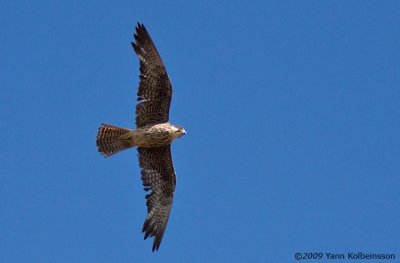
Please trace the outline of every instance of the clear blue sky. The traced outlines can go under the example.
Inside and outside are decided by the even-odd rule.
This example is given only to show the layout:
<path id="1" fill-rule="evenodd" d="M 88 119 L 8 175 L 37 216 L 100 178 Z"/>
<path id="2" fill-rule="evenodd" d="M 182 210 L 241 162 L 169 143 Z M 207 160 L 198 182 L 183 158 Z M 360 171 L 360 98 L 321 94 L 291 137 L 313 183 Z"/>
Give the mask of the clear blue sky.
<path id="1" fill-rule="evenodd" d="M 391 252 L 400 257 L 400 190 L 400 3 L 396 1 L 90 1 L 46 1 L 2 1 L 0 5 L 1 56 L 0 63 L 0 146 L 0 262 L 294 262 L 294 252 Z M 96 150 L 95 139 L 99 123 L 106 122 L 125 127 L 134 127 L 134 111 L 138 81 L 138 60 L 130 46 L 135 24 L 139 21 L 146 25 L 167 67 L 174 89 L 170 121 L 184 126 L 188 134 L 173 144 L 173 158 L 178 177 L 175 199 L 168 227 L 159 251 L 151 254 L 152 241 L 143 241 L 141 228 L 146 215 L 144 195 L 135 150 L 130 150 L 105 160 Z"/>

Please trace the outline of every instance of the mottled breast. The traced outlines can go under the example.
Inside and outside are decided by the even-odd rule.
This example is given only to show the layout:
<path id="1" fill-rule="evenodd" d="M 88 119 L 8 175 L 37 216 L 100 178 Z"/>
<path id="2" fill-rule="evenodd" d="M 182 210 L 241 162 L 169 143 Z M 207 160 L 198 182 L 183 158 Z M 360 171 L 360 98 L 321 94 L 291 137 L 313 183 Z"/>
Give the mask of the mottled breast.
<path id="1" fill-rule="evenodd" d="M 172 126 L 168 123 L 162 123 L 164 124 L 159 124 L 148 126 L 143 127 L 136 130 L 137 134 L 136 138 L 136 142 L 139 147 L 155 147 L 160 146 L 167 145 L 171 143 L 173 139 L 171 127 Z"/>

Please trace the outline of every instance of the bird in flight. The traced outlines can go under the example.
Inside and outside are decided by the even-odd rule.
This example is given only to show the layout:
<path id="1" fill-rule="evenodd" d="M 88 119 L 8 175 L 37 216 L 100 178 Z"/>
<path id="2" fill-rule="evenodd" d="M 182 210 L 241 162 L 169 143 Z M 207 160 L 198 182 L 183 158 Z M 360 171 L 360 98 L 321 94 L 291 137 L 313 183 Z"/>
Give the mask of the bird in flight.
<path id="1" fill-rule="evenodd" d="M 144 188 L 148 193 L 145 197 L 148 213 L 143 226 L 144 239 L 154 237 L 152 251 L 158 251 L 167 225 L 172 205 L 176 182 L 176 177 L 171 154 L 171 142 L 187 133 L 181 126 L 169 124 L 169 111 L 172 95 L 172 87 L 166 69 L 158 52 L 148 32 L 143 24 L 138 23 L 132 44 L 133 49 L 139 59 L 140 65 L 140 81 L 137 94 L 136 117 L 136 129 L 127 129 L 107 124 L 103 124 L 99 127 L 96 142 L 99 152 L 107 157 L 132 147 L 137 147 L 139 164 L 141 171 L 141 177 Z"/>

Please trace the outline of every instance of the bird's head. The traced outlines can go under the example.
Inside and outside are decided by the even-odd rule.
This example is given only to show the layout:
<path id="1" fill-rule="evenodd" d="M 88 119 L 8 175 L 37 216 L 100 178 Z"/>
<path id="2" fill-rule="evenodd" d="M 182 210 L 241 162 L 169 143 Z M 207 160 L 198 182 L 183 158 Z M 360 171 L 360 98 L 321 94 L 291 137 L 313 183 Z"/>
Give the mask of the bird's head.
<path id="1" fill-rule="evenodd" d="M 173 136 L 174 138 L 178 138 L 186 134 L 186 132 L 184 128 L 180 126 L 174 125 L 172 125 L 172 130 Z"/>

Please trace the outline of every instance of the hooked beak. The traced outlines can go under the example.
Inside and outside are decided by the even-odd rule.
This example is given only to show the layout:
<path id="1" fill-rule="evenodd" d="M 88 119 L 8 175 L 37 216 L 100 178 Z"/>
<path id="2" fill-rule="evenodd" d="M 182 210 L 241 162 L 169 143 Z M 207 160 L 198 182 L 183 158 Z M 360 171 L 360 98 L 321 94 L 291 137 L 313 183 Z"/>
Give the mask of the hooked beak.
<path id="1" fill-rule="evenodd" d="M 186 132 L 183 128 L 183 132 L 182 130 L 183 135 L 186 135 Z"/>

